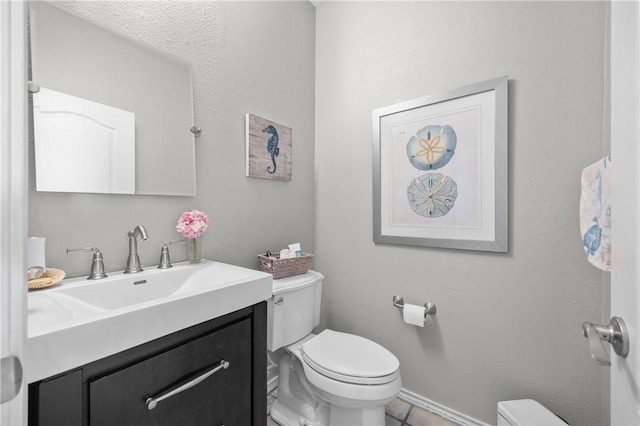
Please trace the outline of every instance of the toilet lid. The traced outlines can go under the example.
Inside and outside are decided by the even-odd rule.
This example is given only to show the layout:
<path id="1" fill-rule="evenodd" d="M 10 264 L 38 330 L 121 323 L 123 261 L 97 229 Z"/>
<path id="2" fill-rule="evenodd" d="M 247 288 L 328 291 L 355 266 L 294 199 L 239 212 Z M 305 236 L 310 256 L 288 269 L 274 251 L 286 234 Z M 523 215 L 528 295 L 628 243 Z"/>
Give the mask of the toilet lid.
<path id="1" fill-rule="evenodd" d="M 319 373 L 327 377 L 344 382 L 358 384 L 378 384 L 389 383 L 399 375 L 399 361 L 393 354 L 379 344 L 360 336 L 328 330 L 324 330 L 315 337 L 302 345 L 301 352 L 303 360 L 312 368 Z"/>

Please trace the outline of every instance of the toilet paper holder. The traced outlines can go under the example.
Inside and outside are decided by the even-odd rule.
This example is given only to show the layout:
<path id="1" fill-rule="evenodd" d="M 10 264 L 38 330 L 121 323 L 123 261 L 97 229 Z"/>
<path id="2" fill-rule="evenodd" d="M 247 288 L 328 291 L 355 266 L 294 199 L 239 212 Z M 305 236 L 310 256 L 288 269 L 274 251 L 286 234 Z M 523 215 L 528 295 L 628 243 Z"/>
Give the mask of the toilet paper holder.
<path id="1" fill-rule="evenodd" d="M 437 308 L 435 304 L 430 303 L 426 303 L 424 304 L 425 310 L 425 320 L 427 315 L 432 315 L 436 314 L 437 310 Z M 404 300 L 402 296 L 393 295 L 393 306 L 394 306 L 402 311 L 404 308 Z"/>

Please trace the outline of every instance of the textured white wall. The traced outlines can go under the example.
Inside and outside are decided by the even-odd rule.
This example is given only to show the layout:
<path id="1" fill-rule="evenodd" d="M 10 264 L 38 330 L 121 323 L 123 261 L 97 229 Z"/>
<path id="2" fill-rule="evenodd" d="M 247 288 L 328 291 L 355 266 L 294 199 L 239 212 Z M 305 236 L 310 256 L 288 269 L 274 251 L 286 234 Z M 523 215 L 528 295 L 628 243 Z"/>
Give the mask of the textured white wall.
<path id="1" fill-rule="evenodd" d="M 597 2 L 323 2 L 316 10 L 316 167 L 317 171 L 316 268 L 325 274 L 323 309 L 324 326 L 370 337 L 392 350 L 400 359 L 404 388 L 488 423 L 496 422 L 496 403 L 502 399 L 535 398 L 573 424 L 606 424 L 607 405 L 602 397 L 605 371 L 591 360 L 579 325 L 586 319 L 601 320 L 603 287 L 608 280 L 585 260 L 579 234 L 578 212 L 580 170 L 603 156 L 607 47 L 606 4 Z M 372 243 L 372 174 L 371 111 L 376 108 L 504 75 L 509 74 L 509 175 L 510 251 L 506 254 L 382 245 Z M 438 314 L 422 329 L 404 325 L 390 298 L 397 293 L 410 303 L 436 302 Z"/>
<path id="2" fill-rule="evenodd" d="M 137 244 L 143 265 L 157 265 L 162 242 L 182 238 L 175 230 L 176 220 L 183 211 L 195 208 L 206 212 L 212 221 L 203 241 L 204 257 L 250 267 L 257 267 L 256 253 L 269 249 L 274 250 L 299 241 L 304 249 L 312 252 L 314 247 L 314 8 L 309 2 L 177 2 L 90 2 L 62 1 L 57 3 L 102 25 L 192 63 L 195 95 L 195 121 L 202 129 L 202 135 L 196 139 L 198 197 L 127 196 L 43 193 L 34 191 L 33 153 L 30 160 L 31 176 L 29 207 L 30 235 L 47 236 L 47 265 L 65 269 L 69 276 L 81 276 L 89 272 L 91 254 L 66 255 L 65 248 L 91 246 L 102 249 L 108 271 L 124 269 L 128 249 L 126 232 L 138 224 L 146 225 L 151 239 Z M 293 128 L 293 169 L 290 183 L 245 178 L 245 115 L 248 111 Z M 172 250 L 172 261 L 186 260 L 185 246 L 174 246 Z"/>

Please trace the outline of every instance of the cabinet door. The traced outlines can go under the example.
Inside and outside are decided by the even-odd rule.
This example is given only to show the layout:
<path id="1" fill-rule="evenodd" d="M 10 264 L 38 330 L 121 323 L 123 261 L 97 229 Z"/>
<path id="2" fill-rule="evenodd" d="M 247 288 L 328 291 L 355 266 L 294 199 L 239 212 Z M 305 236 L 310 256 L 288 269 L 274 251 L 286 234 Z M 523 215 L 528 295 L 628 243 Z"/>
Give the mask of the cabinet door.
<path id="1" fill-rule="evenodd" d="M 45 426 L 49 425 L 64 426 L 82 426 L 82 410 L 83 406 L 82 383 L 83 376 L 81 370 L 76 370 L 57 377 L 40 382 L 29 386 L 29 409 L 28 424 L 31 426 Z"/>
<path id="2" fill-rule="evenodd" d="M 93 381 L 89 383 L 89 417 L 91 426 L 160 425 L 200 426 L 205 425 L 244 426 L 251 425 L 252 399 L 252 343 L 251 320 L 247 319 L 225 328 Z M 157 397 L 190 381 L 220 364 L 222 360 L 230 362 L 228 368 L 219 370 L 194 386 L 159 402 L 153 410 L 148 409 L 146 402 L 149 397 Z"/>

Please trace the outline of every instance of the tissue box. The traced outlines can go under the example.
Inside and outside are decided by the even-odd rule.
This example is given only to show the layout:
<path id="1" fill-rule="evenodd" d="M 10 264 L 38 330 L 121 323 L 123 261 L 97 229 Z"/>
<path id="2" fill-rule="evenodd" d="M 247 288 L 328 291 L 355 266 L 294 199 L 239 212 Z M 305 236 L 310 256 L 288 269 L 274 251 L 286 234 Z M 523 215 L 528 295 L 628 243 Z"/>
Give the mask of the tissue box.
<path id="1" fill-rule="evenodd" d="M 310 266 L 313 255 L 308 253 L 303 253 L 301 257 L 285 259 L 280 259 L 278 254 L 273 254 L 270 258 L 265 254 L 258 254 L 258 257 L 260 265 L 260 270 L 264 272 L 271 273 L 275 279 L 306 273 Z"/>

